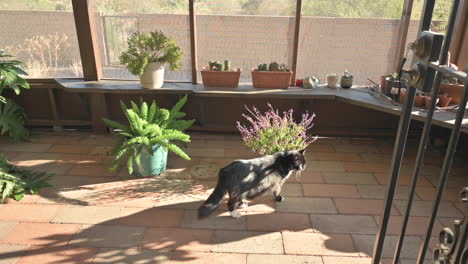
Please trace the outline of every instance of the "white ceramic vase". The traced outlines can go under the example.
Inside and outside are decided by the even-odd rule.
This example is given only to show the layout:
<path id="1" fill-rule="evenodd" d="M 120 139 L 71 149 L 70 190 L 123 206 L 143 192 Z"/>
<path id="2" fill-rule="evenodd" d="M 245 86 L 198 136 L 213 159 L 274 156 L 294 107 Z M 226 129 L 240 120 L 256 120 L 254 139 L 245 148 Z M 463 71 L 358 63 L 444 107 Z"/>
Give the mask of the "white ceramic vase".
<path id="1" fill-rule="evenodd" d="M 148 64 L 142 76 L 140 76 L 140 82 L 142 87 L 148 89 L 154 89 L 161 88 L 164 82 L 164 64 L 157 62 L 153 62 Z"/>

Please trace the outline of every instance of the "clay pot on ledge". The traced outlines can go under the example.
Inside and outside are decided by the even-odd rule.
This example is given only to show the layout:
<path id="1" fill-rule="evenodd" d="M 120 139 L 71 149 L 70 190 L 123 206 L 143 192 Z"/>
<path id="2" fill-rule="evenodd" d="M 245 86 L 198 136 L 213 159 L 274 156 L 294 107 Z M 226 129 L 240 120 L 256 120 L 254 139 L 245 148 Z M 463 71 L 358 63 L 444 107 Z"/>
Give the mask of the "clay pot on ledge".
<path id="1" fill-rule="evenodd" d="M 251 73 L 253 86 L 256 88 L 284 89 L 286 89 L 289 87 L 293 73 L 292 71 L 259 71 L 256 69 L 252 69 Z"/>
<path id="2" fill-rule="evenodd" d="M 451 101 L 452 99 L 452 97 L 450 97 L 447 95 L 439 95 L 438 100 L 439 98 L 438 106 L 443 107 L 447 107 Z"/>
<path id="3" fill-rule="evenodd" d="M 230 71 L 214 71 L 204 67 L 201 72 L 202 78 L 203 83 L 205 87 L 229 87 L 234 88 L 238 87 L 240 78 L 241 68 Z"/>
<path id="4" fill-rule="evenodd" d="M 422 106 L 424 102 L 425 97 L 420 95 L 416 95 L 414 101 L 414 107 L 422 107 Z M 403 104 L 406 102 L 406 92 L 402 91 L 400 95 L 400 103 Z"/>
<path id="5" fill-rule="evenodd" d="M 430 109 L 431 99 L 431 97 L 429 96 L 424 96 L 424 99 L 425 109 L 428 110 Z M 439 98 L 437 98 L 436 101 L 436 105 L 438 104 L 439 100 Z"/>
<path id="6" fill-rule="evenodd" d="M 452 98 L 451 102 L 455 104 L 459 104 L 463 95 L 464 86 L 460 84 L 442 83 L 440 85 L 440 90 L 439 94 L 447 94 L 449 98 L 450 97 Z"/>

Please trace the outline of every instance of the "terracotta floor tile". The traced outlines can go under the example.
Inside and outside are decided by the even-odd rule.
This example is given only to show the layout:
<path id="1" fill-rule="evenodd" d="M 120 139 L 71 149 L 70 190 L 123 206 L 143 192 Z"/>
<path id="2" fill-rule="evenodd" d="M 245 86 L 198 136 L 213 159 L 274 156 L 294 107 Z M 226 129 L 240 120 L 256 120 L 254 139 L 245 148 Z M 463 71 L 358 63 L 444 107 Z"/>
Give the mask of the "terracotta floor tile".
<path id="1" fill-rule="evenodd" d="M 171 258 L 171 263 L 176 264 L 235 264 L 246 264 L 246 255 L 244 254 L 215 253 L 196 252 L 182 251 L 175 251 Z"/>
<path id="2" fill-rule="evenodd" d="M 399 185 L 403 185 L 410 186 L 412 181 L 412 176 L 405 174 L 400 174 L 397 184 Z M 387 172 L 385 173 L 376 173 L 374 174 L 379 184 L 381 184 L 385 185 L 388 183 L 389 173 Z M 432 187 L 432 185 L 423 175 L 419 175 L 417 186 L 426 187 Z"/>
<path id="3" fill-rule="evenodd" d="M 87 263 L 91 263 L 94 258 L 98 253 L 99 249 L 95 248 L 85 248 L 65 246 L 55 246 L 51 247 L 45 246 L 31 246 L 26 252 L 26 256 L 22 257 L 18 260 L 17 264 L 42 264 L 59 263 L 76 264 Z"/>
<path id="4" fill-rule="evenodd" d="M 54 144 L 48 151 L 52 153 L 58 153 L 77 154 L 88 154 L 92 150 L 93 146 L 80 144 L 72 145 L 67 145 L 69 144 L 64 145 Z"/>
<path id="5" fill-rule="evenodd" d="M 33 204 L 37 202 L 41 197 L 38 195 L 30 195 L 26 194 L 20 201 L 17 201 L 12 198 L 7 198 L 5 201 L 6 204 Z"/>
<path id="6" fill-rule="evenodd" d="M 332 161 L 363 161 L 363 160 L 359 155 L 358 153 L 349 153 L 329 152 L 319 152 L 313 151 L 306 154 L 306 160 L 311 160 Z"/>
<path id="7" fill-rule="evenodd" d="M 287 213 L 263 213 L 259 214 L 253 213 L 247 215 L 247 230 L 258 231 L 294 231 L 311 232 L 313 231 L 307 214 Z"/>
<path id="8" fill-rule="evenodd" d="M 6 222 L 2 221 L 1 223 L 0 221 L 0 242 L 15 226 L 16 224 L 17 226 L 17 222 Z"/>
<path id="9" fill-rule="evenodd" d="M 389 163 L 385 162 L 379 163 L 374 162 L 370 163 L 364 162 L 343 162 L 343 165 L 346 172 L 350 172 L 371 173 L 379 173 L 383 172 L 384 173 L 389 171 Z"/>
<path id="10" fill-rule="evenodd" d="M 62 207 L 61 205 L 50 205 L 28 204 L 23 204 L 18 203 L 14 204 L 7 204 L 1 207 L 0 208 L 0 221 L 16 221 L 39 222 L 48 222 L 52 220 Z"/>
<path id="11" fill-rule="evenodd" d="M 118 207 L 92 206 L 67 206 L 62 209 L 52 221 L 56 223 L 67 223 L 90 224 L 110 224 L 115 223 L 115 219 L 121 218 L 122 214 L 122 208 Z"/>
<path id="12" fill-rule="evenodd" d="M 303 196 L 303 192 L 302 187 L 300 184 L 296 183 L 287 183 L 282 186 L 281 195 L 284 196 Z"/>
<path id="13" fill-rule="evenodd" d="M 0 244 L 0 264 L 15 264 L 19 258 L 26 254 L 26 251 L 29 246 L 27 245 L 18 245 Z"/>
<path id="14" fill-rule="evenodd" d="M 214 245 L 211 251 L 214 252 L 241 253 L 277 254 L 284 254 L 281 233 L 277 232 L 270 232 L 266 233 L 264 232 L 242 231 L 232 231 L 220 230 L 214 232 Z"/>
<path id="15" fill-rule="evenodd" d="M 335 203 L 339 213 L 342 214 L 368 215 L 379 215 L 382 213 L 384 206 L 384 200 L 380 200 L 358 199 L 350 199 L 336 198 Z M 391 215 L 398 215 L 399 213 L 394 207 Z"/>
<path id="16" fill-rule="evenodd" d="M 80 227 L 79 225 L 63 224 L 37 223 L 18 223 L 1 241 L 1 243 L 15 244 L 36 245 L 46 245 L 51 246 L 66 245 L 73 235 L 78 231 Z"/>
<path id="17" fill-rule="evenodd" d="M 358 257 L 339 257 L 323 256 L 323 264 L 371 264 L 372 258 Z"/>
<path id="18" fill-rule="evenodd" d="M 134 226 L 161 227 L 180 227 L 182 219 L 184 212 L 182 209 L 161 209 L 151 208 L 141 209 L 129 208 L 125 208 L 122 212 L 122 216 L 117 220 L 118 224 Z"/>
<path id="19" fill-rule="evenodd" d="M 349 173 L 351 172 L 344 173 L 324 172 L 323 171 L 322 176 L 327 184 L 377 184 L 377 182 L 375 178 L 372 173 Z"/>
<path id="20" fill-rule="evenodd" d="M 433 205 L 433 201 L 413 201 L 411 209 L 411 216 L 424 216 L 426 217 L 432 214 Z M 463 217 L 461 211 L 457 209 L 452 202 L 446 202 L 442 201 L 438 209 L 438 217 Z M 407 201 L 403 200 L 394 200 L 394 204 L 402 214 L 406 211 L 407 205 Z"/>
<path id="21" fill-rule="evenodd" d="M 335 215 L 315 214 L 311 214 L 310 216 L 313 228 L 318 232 L 326 234 L 375 234 L 377 230 L 377 226 L 372 216 L 356 215 Z"/>
<path id="22" fill-rule="evenodd" d="M 298 197 L 285 197 L 285 200 L 282 202 L 277 204 L 277 212 L 302 213 L 325 213 L 332 214 L 337 212 L 335 206 L 330 198 L 320 198 Z"/>
<path id="23" fill-rule="evenodd" d="M 47 150 L 51 148 L 51 144 L 30 143 L 13 143 L 11 144 L 0 144 L 0 151 L 4 151 L 25 152 L 38 152 L 42 153 L 43 152 L 47 152 Z"/>
<path id="24" fill-rule="evenodd" d="M 105 165 L 95 164 L 79 164 L 74 166 L 73 166 L 69 172 L 69 175 L 84 176 L 95 176 L 93 177 L 100 176 L 115 176 L 117 172 L 113 172 L 109 170 L 109 166 Z"/>
<path id="25" fill-rule="evenodd" d="M 337 234 L 329 235 L 314 233 L 285 232 L 284 232 L 283 237 L 285 252 L 286 254 L 303 255 L 314 255 L 321 256 L 319 255 L 342 256 L 358 256 L 358 252 L 355 249 L 350 235 Z"/>
<path id="26" fill-rule="evenodd" d="M 304 196 L 313 197 L 330 197 L 353 198 L 359 198 L 361 197 L 354 185 L 350 185 L 328 184 L 303 184 Z"/>
<path id="27" fill-rule="evenodd" d="M 357 185 L 357 188 L 362 197 L 362 198 L 369 199 L 384 199 L 387 191 L 387 186 L 385 185 Z M 408 186 L 401 186 L 401 185 L 396 188 L 394 199 L 396 199 L 403 200 L 408 199 L 409 195 L 410 187 Z M 415 200 L 419 200 L 419 197 L 415 196 L 414 197 Z"/>
<path id="28" fill-rule="evenodd" d="M 141 247 L 148 249 L 159 250 L 175 250 L 198 251 L 202 251 L 209 252 L 212 246 L 213 232 L 212 230 L 184 229 L 148 228 L 145 232 Z"/>
<path id="29" fill-rule="evenodd" d="M 93 247 L 116 248 L 127 248 L 138 247 L 142 241 L 145 228 L 141 227 L 111 225 L 110 225 L 86 225 L 77 233 L 69 243 L 69 245 L 81 247 Z"/>
<path id="30" fill-rule="evenodd" d="M 133 263 L 140 263 L 169 264 L 170 254 L 169 252 L 163 252 L 152 250 L 144 250 L 133 248 L 125 249 L 105 248 L 100 250 L 96 257 L 94 258 L 93 263 L 110 263 L 114 264 Z"/>
<path id="31" fill-rule="evenodd" d="M 182 223 L 182 227 L 187 228 L 207 229 L 226 230 L 246 230 L 246 219 L 245 215 L 237 219 L 231 217 L 228 212 L 216 212 L 212 215 L 207 218 L 198 221 L 196 210 L 185 210 L 183 219 Z"/>
<path id="32" fill-rule="evenodd" d="M 303 171 L 302 173 L 294 175 L 293 175 L 286 181 L 293 183 L 293 182 L 304 183 L 324 183 L 324 181 L 321 173 L 320 172 L 308 171 Z"/>
<path id="33" fill-rule="evenodd" d="M 375 235 L 352 235 L 352 237 L 357 249 L 359 250 L 361 256 L 367 257 L 372 256 L 373 246 L 374 248 Z M 421 238 L 413 236 L 406 236 L 404 242 L 401 253 L 401 258 L 416 258 L 420 248 L 421 242 Z M 390 236 L 389 234 L 386 238 L 382 254 L 382 258 L 392 258 L 393 256 L 395 247 L 398 240 L 398 236 Z"/>
<path id="34" fill-rule="evenodd" d="M 306 166 L 306 171 L 312 171 L 317 172 L 315 171 L 322 172 L 344 172 L 345 170 L 344 165 L 343 167 L 344 162 L 338 161 L 317 161 L 311 160 L 313 161 L 307 161 Z"/>
<path id="35" fill-rule="evenodd" d="M 434 201 L 436 197 L 436 189 L 432 187 L 417 187 L 416 190 L 416 194 L 423 200 L 425 200 Z M 460 200 L 460 192 L 459 188 L 446 188 L 444 191 L 442 198 L 444 201 L 448 201 L 457 202 Z"/>
<path id="36" fill-rule="evenodd" d="M 406 235 L 424 236 L 427 230 L 427 226 L 429 222 L 429 217 L 422 217 L 410 216 L 406 230 Z M 405 216 L 391 216 L 388 225 L 387 230 L 387 234 L 392 235 L 399 235 L 401 231 L 401 227 Z M 432 235 L 438 235 L 438 232 L 442 229 L 442 225 L 436 220 L 434 228 Z M 375 216 L 376 222 L 380 224 L 380 216 Z"/>
<path id="37" fill-rule="evenodd" d="M 273 263 L 278 264 L 323 264 L 321 257 L 317 256 L 306 256 L 284 255 L 265 255 L 251 254 L 247 254 L 247 264 L 269 264 Z"/>

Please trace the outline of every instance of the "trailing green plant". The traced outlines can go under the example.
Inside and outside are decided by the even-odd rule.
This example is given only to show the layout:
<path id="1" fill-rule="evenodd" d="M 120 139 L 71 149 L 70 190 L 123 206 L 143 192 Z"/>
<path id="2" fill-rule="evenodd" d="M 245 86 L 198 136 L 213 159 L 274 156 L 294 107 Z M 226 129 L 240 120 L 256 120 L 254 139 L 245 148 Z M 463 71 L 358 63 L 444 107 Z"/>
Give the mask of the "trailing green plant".
<path id="1" fill-rule="evenodd" d="M 28 75 L 21 67 L 25 65 L 21 61 L 9 59 L 15 57 L 7 54 L 0 50 L 0 133 L 3 135 L 7 133 L 16 141 L 24 141 L 29 139 L 30 133 L 25 127 L 26 120 L 26 116 L 23 108 L 16 104 L 13 100 L 5 98 L 2 94 L 6 87 L 10 87 L 17 95 L 21 92 L 20 88 L 30 89 L 28 82 L 19 75 Z"/>
<path id="2" fill-rule="evenodd" d="M 179 141 L 183 143 L 190 142 L 190 136 L 183 132 L 193 125 L 194 120 L 184 120 L 180 119 L 187 115 L 180 111 L 189 97 L 185 96 L 174 105 L 171 110 L 158 107 L 153 99 L 151 106 L 141 100 L 141 105 L 139 106 L 131 100 L 131 106 L 129 109 L 121 100 L 121 107 L 128 120 L 129 125 L 125 125 L 115 121 L 103 119 L 106 124 L 120 130 L 117 134 L 121 138 L 113 150 L 113 160 L 110 169 L 115 171 L 125 159 L 129 174 L 133 173 L 134 164 L 140 165 L 142 151 L 146 151 L 151 155 L 155 154 L 152 148 L 153 145 L 159 145 L 185 159 L 190 160 L 190 158 L 180 147 L 172 142 Z"/>
<path id="3" fill-rule="evenodd" d="M 2 155 L 0 155 L 0 190 L 1 198 L 0 200 L 2 204 L 7 198 L 11 197 L 18 201 L 22 199 L 27 192 L 33 194 L 37 194 L 41 188 L 50 187 L 51 185 L 47 183 L 48 179 L 54 175 L 43 172 L 36 172 L 19 168 L 9 163 L 7 159 Z"/>
<path id="4" fill-rule="evenodd" d="M 265 64 L 259 64 L 257 70 L 258 71 L 283 71 L 281 72 L 289 71 L 289 69 L 286 64 L 279 64 L 276 62 L 271 62 L 269 65 Z"/>
<path id="5" fill-rule="evenodd" d="M 181 67 L 181 61 L 183 57 L 183 54 L 174 39 L 165 35 L 162 31 L 153 31 L 155 32 L 143 33 L 135 33 L 128 39 L 128 49 L 124 52 L 123 52 L 119 58 L 121 63 L 127 67 L 132 74 L 142 76 L 148 64 L 153 62 L 157 62 L 165 64 L 169 64 L 169 68 L 174 71 Z"/>

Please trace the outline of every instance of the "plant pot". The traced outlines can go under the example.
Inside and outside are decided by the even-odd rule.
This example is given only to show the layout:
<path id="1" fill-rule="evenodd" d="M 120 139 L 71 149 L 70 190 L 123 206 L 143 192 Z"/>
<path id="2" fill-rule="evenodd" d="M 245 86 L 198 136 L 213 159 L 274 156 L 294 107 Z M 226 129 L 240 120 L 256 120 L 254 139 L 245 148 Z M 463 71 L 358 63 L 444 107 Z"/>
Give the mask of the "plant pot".
<path id="1" fill-rule="evenodd" d="M 156 62 L 153 62 L 148 64 L 142 76 L 140 76 L 140 82 L 142 87 L 148 89 L 154 89 L 161 88 L 164 82 L 164 64 Z"/>
<path id="2" fill-rule="evenodd" d="M 352 87 L 353 83 L 353 76 L 343 76 L 341 77 L 340 86 L 343 88 L 347 89 Z"/>
<path id="3" fill-rule="evenodd" d="M 327 80 L 327 87 L 330 88 L 336 88 L 336 85 L 338 78 L 336 75 L 328 75 L 326 76 Z"/>
<path id="4" fill-rule="evenodd" d="M 439 99 L 438 106 L 442 107 L 446 107 L 448 106 L 452 99 L 452 97 L 440 96 L 437 98 Z"/>
<path id="5" fill-rule="evenodd" d="M 155 154 L 151 155 L 146 149 L 143 149 L 141 155 L 141 161 L 139 166 L 135 161 L 133 165 L 135 175 L 141 177 L 145 177 L 154 175 L 158 175 L 164 172 L 166 169 L 168 153 L 162 146 L 158 145 L 153 145 L 152 148 Z"/>
<path id="6" fill-rule="evenodd" d="M 422 107 L 423 103 L 424 103 L 425 97 L 423 96 L 415 96 L 414 106 L 418 107 Z"/>
<path id="7" fill-rule="evenodd" d="M 258 71 L 254 68 L 251 73 L 252 77 L 253 86 L 256 88 L 270 88 L 287 89 L 290 84 L 293 72 L 291 71 L 287 72 L 279 71 Z"/>
<path id="8" fill-rule="evenodd" d="M 425 109 L 428 110 L 430 109 L 431 99 L 431 97 L 429 96 L 424 96 L 424 99 Z M 436 105 L 438 104 L 439 100 L 439 98 L 437 98 L 436 101 Z"/>
<path id="9" fill-rule="evenodd" d="M 414 101 L 413 106 L 418 107 L 422 107 L 424 100 L 425 97 L 423 96 L 415 96 L 415 97 Z M 401 104 L 405 104 L 406 100 L 406 93 L 404 92 L 403 91 L 400 95 L 400 102 Z"/>
<path id="10" fill-rule="evenodd" d="M 389 96 L 389 97 L 393 98 L 398 101 L 398 91 L 396 91 L 394 90 L 392 94 L 392 88 L 397 88 L 396 90 L 403 88 L 406 88 L 407 84 L 408 81 L 405 79 L 401 79 L 401 83 L 397 80 L 393 80 L 388 77 L 386 79 L 386 86 L 385 95 Z"/>
<path id="11" fill-rule="evenodd" d="M 383 75 L 384 76 L 380 76 L 380 82 L 381 94 L 385 94 L 386 92 L 386 80 L 387 76 Z"/>
<path id="12" fill-rule="evenodd" d="M 205 87 L 230 87 L 234 88 L 238 87 L 240 78 L 241 70 L 240 68 L 238 71 L 215 71 L 203 69 L 201 72 L 202 78 L 203 83 Z"/>
<path id="13" fill-rule="evenodd" d="M 439 94 L 447 94 L 449 98 L 450 97 L 452 98 L 451 102 L 455 104 L 459 104 L 463 95 L 464 86 L 459 84 L 453 84 L 445 83 L 441 83 L 440 87 L 440 91 Z"/>

